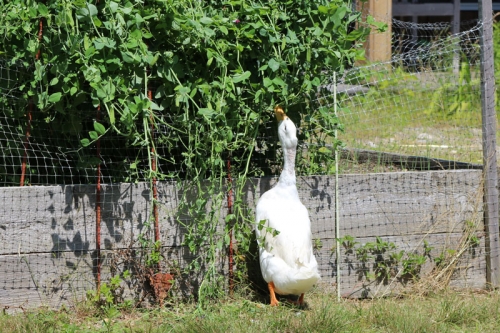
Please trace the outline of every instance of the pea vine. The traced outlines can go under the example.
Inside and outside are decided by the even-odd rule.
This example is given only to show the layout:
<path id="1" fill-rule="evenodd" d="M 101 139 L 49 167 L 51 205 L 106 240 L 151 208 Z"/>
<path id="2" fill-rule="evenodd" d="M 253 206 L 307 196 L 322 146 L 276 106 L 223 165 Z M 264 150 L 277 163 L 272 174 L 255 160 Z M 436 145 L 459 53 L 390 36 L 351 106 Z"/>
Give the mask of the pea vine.
<path id="1" fill-rule="evenodd" d="M 244 200 L 247 177 L 273 174 L 271 161 L 276 161 L 276 138 L 267 141 L 267 128 L 272 122 L 272 108 L 281 103 L 301 129 L 301 140 L 309 144 L 306 159 L 298 161 L 300 173 L 332 173 L 332 155 L 327 145 L 338 144 L 333 131 L 341 126 L 326 101 L 317 102 L 317 94 L 324 86 L 333 71 L 342 72 L 363 56 L 361 44 L 370 31 L 370 26 L 384 29 L 370 18 L 362 23 L 360 13 L 353 10 L 351 4 L 342 0 L 262 1 L 160 1 L 62 0 L 54 1 L 12 0 L 1 1 L 0 30 L 0 58 L 11 68 L 22 67 L 8 88 L 18 90 L 26 100 L 32 100 L 38 111 L 32 116 L 41 120 L 32 131 L 51 131 L 55 138 L 78 163 L 74 167 L 81 171 L 79 182 L 86 182 L 86 170 L 95 168 L 101 161 L 96 159 L 92 149 L 99 138 L 102 148 L 114 149 L 112 163 L 123 167 L 108 176 L 115 182 L 147 179 L 175 180 L 182 184 L 178 221 L 185 229 L 184 245 L 197 256 L 188 270 L 206 268 L 198 294 L 199 300 L 221 293 L 223 282 L 217 260 L 229 244 L 228 230 L 232 229 L 238 248 L 236 265 L 240 265 L 250 245 L 253 217 Z M 9 116 L 25 126 L 25 110 L 14 107 L 2 96 L 0 102 L 9 106 Z M 233 214 L 227 214 L 224 209 L 228 187 L 234 191 Z M 231 165 L 232 182 L 228 183 L 227 160 Z M 76 181 L 73 174 L 71 179 L 61 177 L 60 183 Z M 103 112 L 100 119 L 95 118 L 97 107 Z M 39 41 L 40 21 L 44 27 Z M 116 148 L 117 139 L 125 149 Z M 161 166 L 155 171 L 151 161 Z M 41 50 L 41 57 L 35 61 L 35 55 Z M 150 245 L 157 252 L 159 243 Z"/>

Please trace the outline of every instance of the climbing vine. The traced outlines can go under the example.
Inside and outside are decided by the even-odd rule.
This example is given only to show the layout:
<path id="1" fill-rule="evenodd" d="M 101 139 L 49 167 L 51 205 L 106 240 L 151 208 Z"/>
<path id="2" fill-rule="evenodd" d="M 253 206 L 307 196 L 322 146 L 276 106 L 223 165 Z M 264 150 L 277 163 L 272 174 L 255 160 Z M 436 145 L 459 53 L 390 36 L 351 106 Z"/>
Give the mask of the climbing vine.
<path id="1" fill-rule="evenodd" d="M 276 161 L 276 139 L 265 140 L 272 120 L 272 107 L 281 103 L 301 129 L 301 140 L 309 144 L 306 159 L 299 161 L 298 170 L 302 173 L 333 172 L 330 144 L 338 144 L 333 131 L 341 126 L 325 100 L 318 106 L 316 95 L 326 84 L 333 71 L 342 72 L 363 56 L 361 44 L 371 29 L 350 3 L 341 0 L 265 1 L 158 1 L 64 0 L 54 1 L 13 0 L 1 1 L 0 30 L 0 58 L 7 66 L 27 69 L 7 83 L 37 107 L 35 132 L 50 130 L 54 137 L 77 162 L 75 168 L 82 171 L 76 181 L 89 182 L 85 175 L 103 161 L 96 158 L 92 149 L 99 139 L 101 147 L 114 149 L 114 154 L 107 163 L 123 167 L 106 175 L 114 182 L 150 179 L 175 180 L 181 183 L 179 215 L 190 217 L 177 219 L 186 229 L 184 245 L 198 257 L 189 268 L 195 270 L 205 265 L 206 276 L 202 280 L 198 298 L 220 294 L 222 282 L 216 260 L 229 244 L 228 230 L 233 229 L 233 236 L 238 246 L 236 265 L 244 260 L 244 254 L 250 245 L 249 236 L 252 230 L 251 207 L 247 207 L 244 196 L 247 177 L 274 174 L 277 168 L 268 161 Z M 21 134 L 26 125 L 25 110 L 0 97 L 10 117 L 18 121 Z M 234 190 L 234 210 L 229 215 L 223 210 L 228 187 Z M 70 178 L 60 176 L 58 183 L 76 182 L 73 173 Z M 232 165 L 232 182 L 227 182 L 227 161 Z M 104 115 L 98 121 L 94 116 L 98 106 Z M 27 182 L 37 183 L 37 174 L 33 172 Z M 158 252 L 149 257 L 155 264 L 159 259 Z M 43 35 L 39 42 L 40 22 L 43 26 Z M 117 148 L 115 138 L 119 138 L 122 149 Z M 161 166 L 157 171 L 152 166 L 152 161 Z M 41 49 L 41 58 L 33 60 Z M 377 24 L 369 17 L 369 24 Z M 158 243 L 151 245 L 157 251 Z"/>

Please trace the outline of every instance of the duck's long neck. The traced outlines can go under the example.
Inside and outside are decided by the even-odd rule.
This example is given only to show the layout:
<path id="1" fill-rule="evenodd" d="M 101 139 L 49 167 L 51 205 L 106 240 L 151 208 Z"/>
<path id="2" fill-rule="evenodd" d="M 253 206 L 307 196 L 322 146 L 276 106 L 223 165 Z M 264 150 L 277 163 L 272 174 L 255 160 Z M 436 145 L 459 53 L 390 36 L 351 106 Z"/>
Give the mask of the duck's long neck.
<path id="1" fill-rule="evenodd" d="M 279 183 L 286 186 L 291 186 L 291 185 L 295 186 L 296 182 L 295 167 L 296 147 L 292 148 L 288 148 L 283 145 L 282 146 L 284 157 L 284 165 L 279 179 Z"/>

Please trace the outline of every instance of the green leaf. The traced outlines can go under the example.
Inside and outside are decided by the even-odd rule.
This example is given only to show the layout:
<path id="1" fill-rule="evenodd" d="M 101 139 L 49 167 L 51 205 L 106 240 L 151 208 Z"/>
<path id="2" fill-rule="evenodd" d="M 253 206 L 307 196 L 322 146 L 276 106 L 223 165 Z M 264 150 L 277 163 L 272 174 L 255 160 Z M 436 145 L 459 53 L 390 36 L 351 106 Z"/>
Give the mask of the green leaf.
<path id="1" fill-rule="evenodd" d="M 331 19 L 334 24 L 336 27 L 340 25 L 341 25 L 342 20 L 345 16 L 347 12 L 347 8 L 345 7 L 339 7 L 332 16 Z"/>
<path id="2" fill-rule="evenodd" d="M 287 42 L 293 44 L 299 44 L 300 42 L 300 41 L 297 37 L 296 33 L 292 30 L 288 30 L 287 37 Z"/>
<path id="3" fill-rule="evenodd" d="M 228 35 L 228 29 L 224 26 L 219 26 L 219 30 L 225 35 Z"/>
<path id="4" fill-rule="evenodd" d="M 85 139 L 81 139 L 81 141 L 80 141 L 82 145 L 82 146 L 86 147 L 90 145 L 90 140 L 87 138 L 83 138 Z"/>
<path id="5" fill-rule="evenodd" d="M 135 29 L 131 31 L 129 35 L 130 39 L 140 40 L 142 37 L 142 31 L 138 29 Z"/>
<path id="6" fill-rule="evenodd" d="M 85 0 L 74 0 L 73 3 L 73 5 L 80 8 L 85 6 L 86 4 Z"/>
<path id="7" fill-rule="evenodd" d="M 123 61 L 127 63 L 135 63 L 135 60 L 133 54 L 127 51 L 125 52 L 122 51 L 121 53 Z"/>
<path id="8" fill-rule="evenodd" d="M 323 14 L 328 14 L 328 7 L 324 6 L 325 5 L 322 5 L 318 6 L 318 11 Z"/>
<path id="9" fill-rule="evenodd" d="M 260 89 L 255 93 L 254 97 L 254 101 L 255 103 L 259 103 L 260 101 L 260 96 L 262 93 L 263 92 L 262 89 Z"/>
<path id="10" fill-rule="evenodd" d="M 325 154 L 329 154 L 332 153 L 331 150 L 326 147 L 322 147 L 318 149 L 318 152 Z"/>
<path id="11" fill-rule="evenodd" d="M 97 133 L 98 132 L 93 131 L 89 131 L 89 135 L 92 140 L 97 140 L 99 136 Z"/>
<path id="12" fill-rule="evenodd" d="M 55 103 L 59 102 L 62 96 L 61 92 L 56 92 L 58 93 L 54 93 L 49 96 L 48 101 L 51 103 Z"/>
<path id="13" fill-rule="evenodd" d="M 50 82 L 49 85 L 52 86 L 56 85 L 59 81 L 57 77 L 53 78 Z"/>
<path id="14" fill-rule="evenodd" d="M 91 4 L 87 4 L 87 6 L 90 16 L 96 16 L 98 13 L 97 7 L 95 5 Z"/>
<path id="15" fill-rule="evenodd" d="M 42 17 L 44 17 L 48 16 L 48 10 L 46 6 L 42 3 L 38 3 L 38 8 L 37 6 L 38 12 Z"/>
<path id="16" fill-rule="evenodd" d="M 154 55 L 150 54 L 149 53 L 146 57 L 146 61 L 149 65 L 150 66 L 154 66 L 158 60 L 159 59 L 159 55 L 158 53 Z"/>
<path id="17" fill-rule="evenodd" d="M 132 49 L 137 48 L 138 44 L 139 46 L 139 41 L 136 39 L 131 38 L 133 39 L 128 39 L 126 43 L 125 42 L 125 46 L 129 49 Z"/>
<path id="18" fill-rule="evenodd" d="M 272 80 L 273 84 L 279 85 L 279 86 L 283 87 L 287 85 L 280 77 L 277 77 Z"/>
<path id="19" fill-rule="evenodd" d="M 249 71 L 245 71 L 244 73 L 237 75 L 235 75 L 232 77 L 233 83 L 236 83 L 247 80 L 251 75 L 251 72 Z"/>
<path id="20" fill-rule="evenodd" d="M 96 121 L 94 123 L 94 128 L 96 132 L 100 135 L 104 135 L 106 132 L 106 128 L 100 123 Z"/>
<path id="21" fill-rule="evenodd" d="M 268 64 L 269 68 L 272 68 L 270 69 L 274 72 L 277 71 L 280 67 L 280 63 L 273 58 L 269 60 L 267 64 Z"/>
<path id="22" fill-rule="evenodd" d="M 174 90 L 179 92 L 180 94 L 185 95 L 191 92 L 191 89 L 189 87 L 181 86 L 183 85 L 179 85 L 175 87 Z"/>
<path id="23" fill-rule="evenodd" d="M 116 13 L 117 9 L 118 11 L 119 4 L 113 1 L 112 0 L 109 4 L 110 8 L 113 13 Z"/>
<path id="24" fill-rule="evenodd" d="M 268 86 L 272 85 L 272 80 L 266 77 L 263 81 L 264 87 L 268 87 Z"/>
<path id="25" fill-rule="evenodd" d="M 92 17 L 97 15 L 98 11 L 96 6 L 95 5 L 83 2 L 82 6 L 81 6 L 77 11 L 78 16 L 82 18 L 87 17 Z"/>
<path id="26" fill-rule="evenodd" d="M 360 28 L 356 30 L 354 30 L 347 35 L 345 39 L 348 41 L 352 41 L 360 39 L 365 36 L 367 36 L 370 32 L 370 28 Z"/>
<path id="27" fill-rule="evenodd" d="M 198 21 L 203 24 L 208 25 L 213 23 L 213 20 L 211 18 L 207 17 L 203 17 Z"/>
<path id="28" fill-rule="evenodd" d="M 107 47 L 111 49 L 114 49 L 116 45 L 116 42 L 113 40 L 107 37 L 102 37 L 94 40 L 94 43 L 95 49 L 99 50 L 105 48 L 103 47 Z"/>
<path id="29" fill-rule="evenodd" d="M 216 112 L 212 109 L 205 108 L 201 108 L 198 110 L 198 114 L 204 116 L 210 117 L 214 115 L 215 113 Z"/>
<path id="30" fill-rule="evenodd" d="M 93 22 L 96 27 L 98 28 L 102 26 L 102 22 L 95 16 L 93 16 L 92 19 Z"/>
<path id="31" fill-rule="evenodd" d="M 92 46 L 91 46 L 86 50 L 85 55 L 86 58 L 91 58 L 95 53 L 96 55 L 96 51 L 94 47 Z"/>
<path id="32" fill-rule="evenodd" d="M 151 100 L 150 105 L 151 109 L 154 110 L 161 111 L 164 109 L 160 104 L 160 106 L 154 102 L 152 101 Z"/>
<path id="33" fill-rule="evenodd" d="M 312 85 L 313 85 L 317 87 L 319 87 L 321 83 L 321 82 L 319 78 L 320 77 L 316 77 L 311 81 Z"/>

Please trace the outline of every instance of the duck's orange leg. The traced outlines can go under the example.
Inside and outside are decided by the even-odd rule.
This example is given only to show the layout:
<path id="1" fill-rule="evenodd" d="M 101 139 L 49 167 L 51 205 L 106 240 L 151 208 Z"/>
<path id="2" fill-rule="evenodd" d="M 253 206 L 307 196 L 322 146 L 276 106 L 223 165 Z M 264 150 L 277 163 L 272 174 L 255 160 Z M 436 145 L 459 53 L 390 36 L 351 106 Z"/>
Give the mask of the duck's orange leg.
<path id="1" fill-rule="evenodd" d="M 304 293 L 302 293 L 299 298 L 298 301 L 298 305 L 301 306 L 303 305 L 304 295 Z"/>
<path id="2" fill-rule="evenodd" d="M 270 294 L 270 304 L 271 306 L 275 306 L 279 305 L 278 301 L 275 294 L 275 286 L 273 282 L 272 281 L 268 283 L 268 287 Z"/>
<path id="3" fill-rule="evenodd" d="M 299 306 L 299 307 L 303 305 L 304 293 L 303 293 L 298 297 L 300 298 L 296 301 L 294 301 L 290 300 L 290 303 L 295 304 L 293 305 Z"/>

